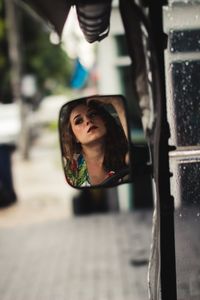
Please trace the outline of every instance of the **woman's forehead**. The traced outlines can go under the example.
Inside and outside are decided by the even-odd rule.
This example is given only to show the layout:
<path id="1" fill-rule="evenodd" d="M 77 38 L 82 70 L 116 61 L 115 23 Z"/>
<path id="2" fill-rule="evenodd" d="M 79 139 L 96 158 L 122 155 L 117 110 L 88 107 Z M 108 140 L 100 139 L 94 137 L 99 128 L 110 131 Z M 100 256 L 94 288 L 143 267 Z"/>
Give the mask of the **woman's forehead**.
<path id="1" fill-rule="evenodd" d="M 79 104 L 81 105 L 78 105 L 72 109 L 71 114 L 71 115 L 78 112 L 87 112 L 89 108 L 88 106 L 84 104 Z"/>
<path id="2" fill-rule="evenodd" d="M 84 104 L 79 104 L 81 105 L 78 105 L 74 108 L 73 109 L 71 112 L 70 116 L 70 120 L 74 118 L 75 116 L 81 114 L 79 115 L 84 114 L 91 110 L 91 107 L 88 107 L 88 106 Z"/>

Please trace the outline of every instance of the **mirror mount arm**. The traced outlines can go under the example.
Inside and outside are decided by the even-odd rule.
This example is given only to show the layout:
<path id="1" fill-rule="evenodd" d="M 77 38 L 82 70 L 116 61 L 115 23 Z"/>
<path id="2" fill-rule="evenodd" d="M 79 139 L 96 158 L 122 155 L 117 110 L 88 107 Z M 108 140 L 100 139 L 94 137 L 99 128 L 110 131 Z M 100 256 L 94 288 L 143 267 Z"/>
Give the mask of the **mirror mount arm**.
<path id="1" fill-rule="evenodd" d="M 145 163 L 142 165 L 143 164 L 138 164 L 134 165 L 134 171 L 132 176 L 133 180 L 134 183 L 134 179 L 137 178 L 138 178 L 138 176 L 144 175 L 148 175 L 152 176 L 153 174 L 153 168 L 152 164 Z"/>
<path id="2" fill-rule="evenodd" d="M 152 176 L 153 174 L 153 167 L 150 158 L 150 153 L 147 145 L 142 144 L 134 145 L 132 142 L 130 145 L 131 162 L 132 172 L 132 179 L 137 178 L 138 175 L 148 175 L 148 174 Z"/>

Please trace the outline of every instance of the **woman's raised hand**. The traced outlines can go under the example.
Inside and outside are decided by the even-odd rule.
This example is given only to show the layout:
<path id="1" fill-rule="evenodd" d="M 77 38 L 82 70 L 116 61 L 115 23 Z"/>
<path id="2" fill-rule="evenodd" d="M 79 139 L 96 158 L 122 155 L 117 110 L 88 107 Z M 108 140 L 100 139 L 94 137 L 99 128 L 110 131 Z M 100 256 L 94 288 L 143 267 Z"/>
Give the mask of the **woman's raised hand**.
<path id="1" fill-rule="evenodd" d="M 126 118 L 125 110 L 123 101 L 121 97 L 119 96 L 96 96 L 87 99 L 87 105 L 93 101 L 104 104 L 105 105 L 112 105 L 114 109 L 118 115 L 120 122 L 122 126 L 127 139 L 128 139 L 128 132 Z"/>

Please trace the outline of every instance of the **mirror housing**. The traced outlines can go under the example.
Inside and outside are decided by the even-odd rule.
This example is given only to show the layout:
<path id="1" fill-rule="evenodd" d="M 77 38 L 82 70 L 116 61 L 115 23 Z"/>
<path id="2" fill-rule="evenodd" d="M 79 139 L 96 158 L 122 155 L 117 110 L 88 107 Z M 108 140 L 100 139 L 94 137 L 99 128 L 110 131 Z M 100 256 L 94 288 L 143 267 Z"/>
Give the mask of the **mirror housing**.
<path id="1" fill-rule="evenodd" d="M 130 137 L 129 130 L 127 123 L 127 115 L 124 96 L 118 95 L 113 95 L 103 96 L 96 95 L 92 96 L 76 99 L 66 103 L 61 108 L 59 116 L 59 133 L 62 162 L 67 183 L 76 188 L 91 187 L 112 187 L 122 183 L 132 182 L 131 165 Z"/>

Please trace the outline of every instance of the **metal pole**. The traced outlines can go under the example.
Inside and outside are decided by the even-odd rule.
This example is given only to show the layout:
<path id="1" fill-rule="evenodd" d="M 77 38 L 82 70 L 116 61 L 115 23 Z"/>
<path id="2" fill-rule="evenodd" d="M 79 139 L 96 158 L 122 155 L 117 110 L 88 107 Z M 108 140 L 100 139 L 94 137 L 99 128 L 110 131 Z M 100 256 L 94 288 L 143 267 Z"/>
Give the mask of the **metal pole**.
<path id="1" fill-rule="evenodd" d="M 14 101 L 17 102 L 20 107 L 21 125 L 21 132 L 19 142 L 19 148 L 24 159 L 28 159 L 29 155 L 29 131 L 27 118 L 28 114 L 27 106 L 24 102 L 22 96 L 21 90 L 22 68 L 22 56 L 20 28 L 20 19 L 19 10 L 14 1 L 15 0 L 4 0 L 5 5 L 6 19 L 7 31 L 8 45 L 9 53 L 9 57 L 11 65 L 11 83 L 13 98 Z"/>

